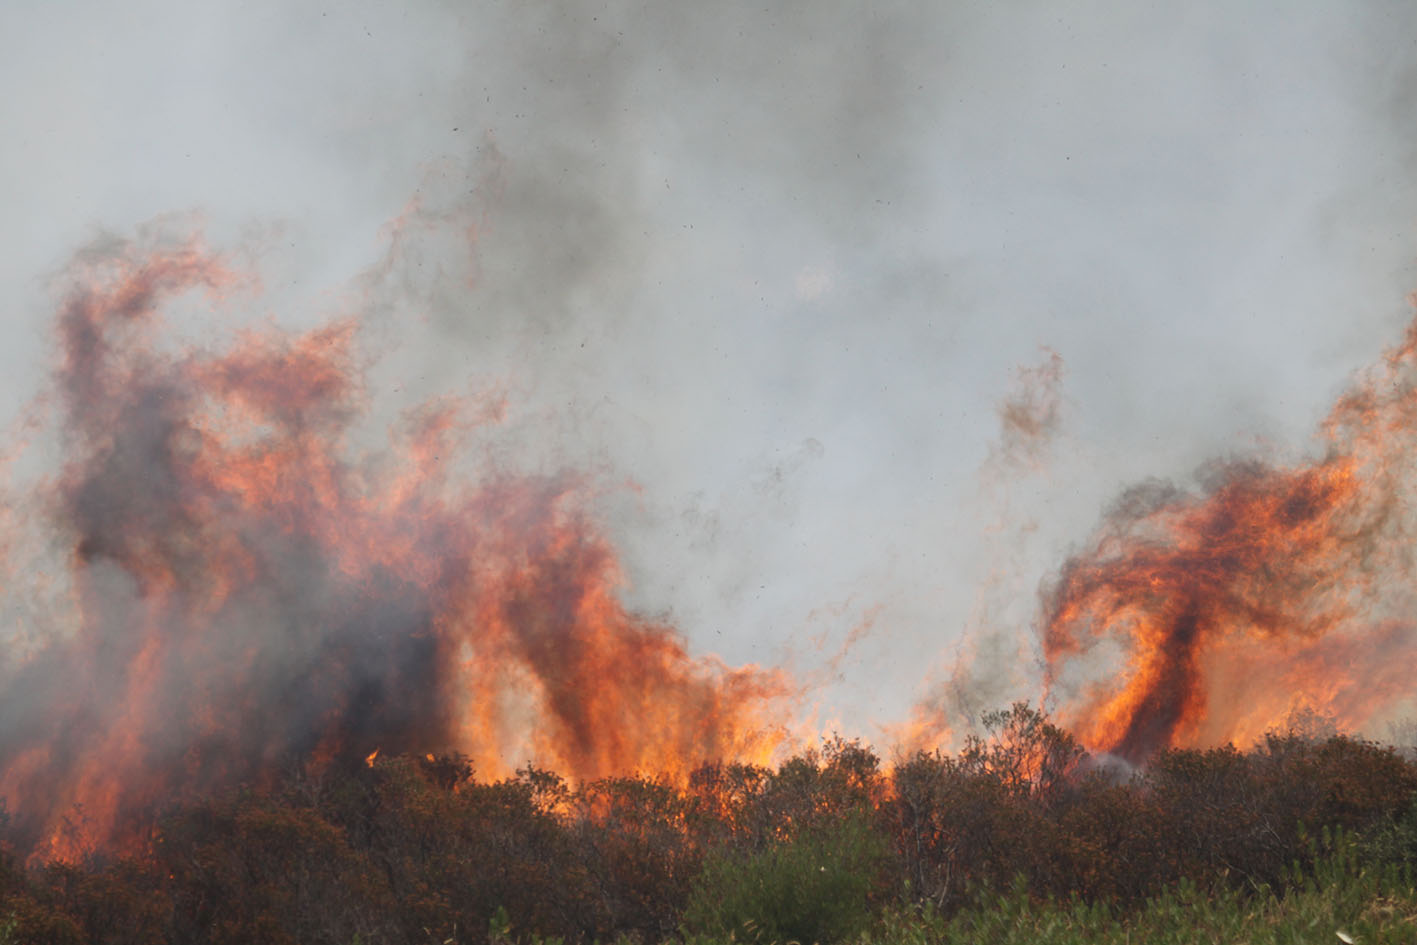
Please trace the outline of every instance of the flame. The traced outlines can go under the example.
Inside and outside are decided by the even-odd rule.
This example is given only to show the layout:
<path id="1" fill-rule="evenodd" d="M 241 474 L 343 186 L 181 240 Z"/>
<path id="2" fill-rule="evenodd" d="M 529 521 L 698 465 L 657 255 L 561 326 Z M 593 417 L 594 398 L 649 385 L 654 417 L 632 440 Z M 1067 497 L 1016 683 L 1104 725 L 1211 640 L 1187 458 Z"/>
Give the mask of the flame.
<path id="1" fill-rule="evenodd" d="M 204 292 L 214 305 L 245 279 L 192 239 L 162 246 L 139 241 L 80 257 L 70 271 L 73 286 L 56 319 L 62 355 L 55 377 L 64 466 L 30 498 L 47 503 L 75 594 L 73 624 L 50 626 L 36 652 L 0 669 L 0 790 L 18 827 L 31 836 L 33 859 L 72 858 L 94 849 L 132 849 L 158 803 L 243 783 L 262 784 L 286 764 L 372 763 L 380 752 L 465 752 L 483 776 L 501 776 L 527 760 L 583 779 L 642 770 L 674 776 L 713 759 L 767 762 L 779 746 L 796 687 L 783 673 L 691 656 L 673 628 L 627 611 L 616 594 L 622 582 L 615 554 L 588 514 L 593 485 L 573 472 L 529 478 L 501 473 L 470 480 L 455 469 L 459 435 L 472 423 L 464 404 L 446 400 L 413 412 L 379 460 L 355 450 L 357 424 L 369 406 L 358 361 L 358 323 L 344 319 L 298 335 L 271 329 L 239 335 L 227 350 L 166 350 L 165 308 Z"/>
<path id="2" fill-rule="evenodd" d="M 1410 697 L 1410 668 L 1417 663 L 1417 631 L 1412 622 L 1412 562 L 1408 553 L 1417 440 L 1417 329 L 1415 322 L 1404 341 L 1342 396 L 1322 427 L 1323 455 L 1312 462 L 1287 465 L 1237 461 L 1208 469 L 1198 494 L 1155 482 L 1132 489 L 1113 508 L 1091 546 L 1068 561 L 1046 599 L 1042 624 L 1047 690 L 1060 704 L 1059 717 L 1085 744 L 1137 762 L 1161 747 L 1251 743 L 1296 713 L 1316 713 L 1358 731 Z M 1104 682 L 1088 681 L 1110 669 L 1116 674 Z"/>

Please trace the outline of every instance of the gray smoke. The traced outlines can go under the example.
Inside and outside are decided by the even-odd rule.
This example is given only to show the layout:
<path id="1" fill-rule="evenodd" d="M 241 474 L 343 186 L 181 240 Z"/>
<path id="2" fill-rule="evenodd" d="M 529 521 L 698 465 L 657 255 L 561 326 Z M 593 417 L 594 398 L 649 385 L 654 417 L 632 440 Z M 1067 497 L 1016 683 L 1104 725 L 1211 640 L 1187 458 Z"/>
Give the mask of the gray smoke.
<path id="1" fill-rule="evenodd" d="M 822 697 L 853 725 L 901 716 L 921 677 L 921 653 L 937 655 L 943 679 L 998 553 L 977 550 L 1002 514 L 981 484 L 1014 370 L 1047 344 L 1066 360 L 1070 418 L 1045 474 L 1029 474 L 1007 493 L 1008 519 L 1036 525 L 1023 558 L 1009 552 L 1009 587 L 1035 588 L 1123 482 L 1193 469 L 1204 457 L 1266 443 L 1297 452 L 1346 375 L 1398 335 L 1417 276 L 1417 133 L 1412 124 L 1417 9 L 1402 2 L 1201 4 L 729 2 L 179 3 L 173 2 L 9 4 L 0 14 L 0 128 L 0 205 L 7 208 L 0 273 L 8 317 L 0 369 L 15 404 L 38 388 L 49 348 L 44 279 L 100 226 L 120 231 L 170 210 L 200 210 L 215 243 L 259 258 L 271 320 L 299 326 L 354 312 L 380 359 L 370 393 L 385 416 L 449 391 L 506 399 L 505 421 L 475 444 L 493 462 L 536 472 L 589 468 L 608 484 L 603 513 L 623 549 L 631 603 L 673 617 L 695 643 L 730 659 L 815 659 L 808 640 L 843 637 L 870 612 L 877 616 L 842 683 Z M 196 309 L 185 327 L 197 339 L 235 327 Z M 1003 632 L 1028 636 L 1027 618 L 1008 605 Z"/>

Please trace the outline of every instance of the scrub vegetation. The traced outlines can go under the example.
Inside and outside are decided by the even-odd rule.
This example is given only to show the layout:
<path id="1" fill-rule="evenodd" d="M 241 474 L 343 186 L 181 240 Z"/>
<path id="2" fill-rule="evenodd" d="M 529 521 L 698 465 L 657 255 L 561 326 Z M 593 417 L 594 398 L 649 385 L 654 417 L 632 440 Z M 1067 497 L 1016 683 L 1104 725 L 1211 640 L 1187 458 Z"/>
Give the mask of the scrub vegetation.
<path id="1" fill-rule="evenodd" d="M 1417 765 L 1400 750 L 1354 737 L 1274 733 L 1250 749 L 1166 750 L 1136 770 L 1098 764 L 1065 732 L 1023 704 L 987 717 L 987 733 L 954 753 L 920 753 L 886 762 L 858 742 L 834 739 L 771 768 L 734 764 L 703 767 L 681 784 L 641 775 L 573 785 L 554 773 L 529 767 L 510 779 L 483 782 L 460 756 L 379 757 L 370 766 L 293 766 L 283 780 L 160 811 L 142 849 L 92 852 L 77 863 L 26 863 L 35 839 L 15 816 L 0 821 L 0 943 L 361 945 L 419 943 L 841 943 L 1412 942 L 1417 936 Z"/>

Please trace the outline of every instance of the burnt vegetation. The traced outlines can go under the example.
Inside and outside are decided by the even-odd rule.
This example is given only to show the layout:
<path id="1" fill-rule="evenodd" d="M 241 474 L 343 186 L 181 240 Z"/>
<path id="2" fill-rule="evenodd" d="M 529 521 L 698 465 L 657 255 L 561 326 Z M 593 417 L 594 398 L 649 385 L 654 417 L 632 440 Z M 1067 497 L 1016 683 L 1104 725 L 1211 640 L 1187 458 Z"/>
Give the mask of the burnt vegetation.
<path id="1" fill-rule="evenodd" d="M 26 825 L 12 816 L 0 820 L 0 941 L 44 943 L 389 943 L 717 939 L 820 942 L 852 940 L 884 916 L 911 909 L 949 917 L 1000 890 L 1127 913 L 1177 889 L 1222 897 L 1292 888 L 1316 869 L 1337 835 L 1375 864 L 1407 870 L 1417 861 L 1417 764 L 1395 748 L 1344 735 L 1271 734 L 1254 748 L 1167 749 L 1138 770 L 1090 758 L 1070 735 L 1024 704 L 985 717 L 987 735 L 971 739 L 956 754 L 920 753 L 887 763 L 858 742 L 836 739 L 770 768 L 743 764 L 709 765 L 677 784 L 647 776 L 607 778 L 577 785 L 532 766 L 510 778 L 486 782 L 459 756 L 404 756 L 294 770 L 274 784 L 245 788 L 156 812 L 144 850 L 122 856 L 95 851 L 79 862 L 26 865 Z"/>

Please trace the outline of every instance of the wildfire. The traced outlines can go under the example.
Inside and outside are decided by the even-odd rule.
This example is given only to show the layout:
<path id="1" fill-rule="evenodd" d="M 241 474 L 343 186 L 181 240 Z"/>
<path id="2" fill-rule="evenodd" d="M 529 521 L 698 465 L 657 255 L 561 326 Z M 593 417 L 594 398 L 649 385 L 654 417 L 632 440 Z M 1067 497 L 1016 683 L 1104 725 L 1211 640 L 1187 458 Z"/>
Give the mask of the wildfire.
<path id="1" fill-rule="evenodd" d="M 360 370 L 359 323 L 346 318 L 298 335 L 272 329 L 240 335 L 226 350 L 166 348 L 164 311 L 203 292 L 217 298 L 246 279 L 194 239 L 170 244 L 136 241 L 78 257 L 56 323 L 62 356 L 54 377 L 61 470 L 22 501 L 42 507 L 72 587 L 72 620 L 56 613 L 32 647 L 0 666 L 0 791 L 20 843 L 36 860 L 139 847 L 159 805 L 244 784 L 265 785 L 291 766 L 374 765 L 381 754 L 464 752 L 483 776 L 502 777 L 527 760 L 580 780 L 639 771 L 678 779 L 711 760 L 768 763 L 788 739 L 785 724 L 802 693 L 784 672 L 692 656 L 672 627 L 625 609 L 616 555 L 588 512 L 594 484 L 574 473 L 469 475 L 458 463 L 460 436 L 497 415 L 446 399 L 411 412 L 378 456 L 355 447 L 371 399 Z M 1088 549 L 1067 562 L 1046 598 L 1041 621 L 1046 697 L 1082 743 L 1137 762 L 1162 746 L 1250 742 L 1300 710 L 1358 729 L 1408 699 L 1417 643 L 1409 536 L 1417 449 L 1417 324 L 1404 342 L 1342 397 L 1323 428 L 1323 456 L 1305 464 L 1228 463 L 1213 467 L 1196 493 L 1153 482 L 1125 493 Z M 1051 356 L 1044 397 L 1020 401 L 1004 418 L 1007 429 L 1033 438 L 1055 425 L 1060 359 Z M 954 721 L 934 704 L 896 732 L 917 747 L 946 740 Z"/>
<path id="2" fill-rule="evenodd" d="M 1417 634 L 1411 621 L 1411 566 L 1407 536 L 1411 524 L 1412 460 L 1417 442 L 1417 330 L 1416 324 L 1405 341 L 1341 398 L 1323 427 L 1324 455 L 1314 462 L 1290 466 L 1235 462 L 1210 468 L 1198 495 L 1155 482 L 1132 489 L 1112 509 L 1091 547 L 1067 562 L 1046 601 L 1042 625 L 1048 688 L 1062 703 L 1061 720 L 1088 745 L 1136 761 L 1167 745 L 1249 744 L 1297 711 L 1331 718 L 1344 729 L 1358 730 L 1411 695 L 1410 672 L 1417 654 Z M 1115 677 L 1090 683 L 1110 658 Z"/>
<path id="3" fill-rule="evenodd" d="M 499 776 L 528 759 L 580 779 L 639 770 L 676 774 L 713 759 L 767 761 L 780 742 L 794 685 L 783 673 L 693 657 L 671 627 L 630 613 L 619 603 L 617 558 L 586 512 L 589 483 L 572 473 L 521 479 L 504 473 L 469 482 L 453 471 L 458 431 L 470 421 L 446 401 L 414 413 L 377 464 L 355 450 L 351 432 L 368 402 L 358 365 L 357 324 L 342 320 L 299 336 L 271 330 L 241 336 L 225 351 L 163 349 L 164 308 L 199 291 L 220 295 L 241 279 L 217 256 L 190 239 L 174 246 L 133 243 L 74 263 L 71 289 L 56 319 L 63 357 L 55 378 L 64 466 L 38 493 L 60 535 L 75 597 L 74 626 L 50 626 L 36 652 L 3 668 L 0 683 L 0 794 L 38 859 L 134 846 L 160 802 L 244 783 L 261 784 L 289 764 L 371 763 L 383 752 L 464 751 L 483 775 Z"/>

